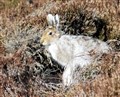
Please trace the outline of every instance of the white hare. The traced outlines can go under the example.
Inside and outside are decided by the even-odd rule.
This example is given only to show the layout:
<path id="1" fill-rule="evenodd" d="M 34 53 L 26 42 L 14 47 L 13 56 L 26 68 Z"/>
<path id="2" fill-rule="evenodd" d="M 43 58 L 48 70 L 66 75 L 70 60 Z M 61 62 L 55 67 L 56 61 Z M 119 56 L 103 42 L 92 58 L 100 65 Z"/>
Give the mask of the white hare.
<path id="1" fill-rule="evenodd" d="M 59 31 L 58 26 L 59 28 L 59 16 L 57 15 L 53 16 L 52 14 L 48 14 L 47 17 L 48 25 L 49 25 L 45 30 L 40 40 L 40 42 L 41 44 L 46 46 L 47 51 L 50 53 L 51 57 L 61 65 L 64 66 L 65 70 L 64 70 L 62 79 L 63 81 L 64 86 L 69 86 L 74 83 L 73 76 L 74 73 L 76 68 L 79 66 L 82 67 L 93 63 L 95 60 L 97 58 L 104 53 L 108 53 L 109 52 L 111 48 L 104 42 L 101 41 L 97 39 L 93 39 L 92 37 L 85 36 L 79 35 L 81 36 L 69 35 L 61 35 L 62 31 Z"/>

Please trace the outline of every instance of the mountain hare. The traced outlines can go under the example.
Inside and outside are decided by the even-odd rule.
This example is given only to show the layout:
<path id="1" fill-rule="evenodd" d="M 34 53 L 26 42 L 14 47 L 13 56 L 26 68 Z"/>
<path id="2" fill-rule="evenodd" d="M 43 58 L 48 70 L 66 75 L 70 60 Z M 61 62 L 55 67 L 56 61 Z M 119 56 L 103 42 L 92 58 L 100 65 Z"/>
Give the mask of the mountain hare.
<path id="1" fill-rule="evenodd" d="M 97 58 L 104 53 L 108 53 L 109 52 L 111 48 L 104 42 L 101 41 L 97 39 L 93 39 L 92 37 L 85 36 L 79 35 L 81 36 L 69 35 L 62 35 L 62 31 L 59 30 L 59 16 L 57 15 L 53 16 L 52 14 L 48 14 L 47 17 L 48 25 L 49 25 L 45 30 L 40 40 L 40 42 L 41 44 L 46 46 L 47 51 L 50 53 L 51 57 L 61 65 L 64 66 L 65 70 L 64 70 L 62 79 L 63 81 L 64 86 L 69 86 L 74 83 L 73 76 L 75 70 L 78 66 L 81 67 L 92 64 L 95 60 Z"/>

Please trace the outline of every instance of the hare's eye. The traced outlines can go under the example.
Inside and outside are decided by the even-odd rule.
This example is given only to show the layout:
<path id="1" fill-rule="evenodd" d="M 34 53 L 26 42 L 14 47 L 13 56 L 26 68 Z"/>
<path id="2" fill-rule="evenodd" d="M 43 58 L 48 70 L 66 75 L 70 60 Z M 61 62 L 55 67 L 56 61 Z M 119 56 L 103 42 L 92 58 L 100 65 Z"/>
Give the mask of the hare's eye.
<path id="1" fill-rule="evenodd" d="M 49 31 L 49 35 L 52 35 L 54 33 L 50 32 Z"/>

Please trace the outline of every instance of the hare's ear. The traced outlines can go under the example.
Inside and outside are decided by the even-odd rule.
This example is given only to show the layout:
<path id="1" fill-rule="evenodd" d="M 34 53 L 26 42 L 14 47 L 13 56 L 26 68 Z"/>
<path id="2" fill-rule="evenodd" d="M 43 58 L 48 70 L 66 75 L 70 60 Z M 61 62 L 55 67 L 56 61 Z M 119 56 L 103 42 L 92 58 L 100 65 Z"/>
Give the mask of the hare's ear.
<path id="1" fill-rule="evenodd" d="M 54 26 L 55 24 L 55 19 L 53 15 L 52 14 L 48 14 L 47 17 L 47 21 L 49 26 Z"/>
<path id="2" fill-rule="evenodd" d="M 56 28 L 60 27 L 59 26 L 60 21 L 59 16 L 57 13 L 55 16 L 55 20 Z"/>

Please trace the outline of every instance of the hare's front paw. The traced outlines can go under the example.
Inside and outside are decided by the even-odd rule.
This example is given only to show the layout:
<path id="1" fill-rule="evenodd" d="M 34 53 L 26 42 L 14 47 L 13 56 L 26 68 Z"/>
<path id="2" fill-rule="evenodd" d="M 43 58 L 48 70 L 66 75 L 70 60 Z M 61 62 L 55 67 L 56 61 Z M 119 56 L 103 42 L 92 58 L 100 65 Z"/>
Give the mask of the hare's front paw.
<path id="1" fill-rule="evenodd" d="M 73 81 L 72 76 L 71 69 L 70 68 L 66 68 L 66 69 L 63 74 L 63 81 L 64 87 L 69 86 L 71 85 Z"/>

